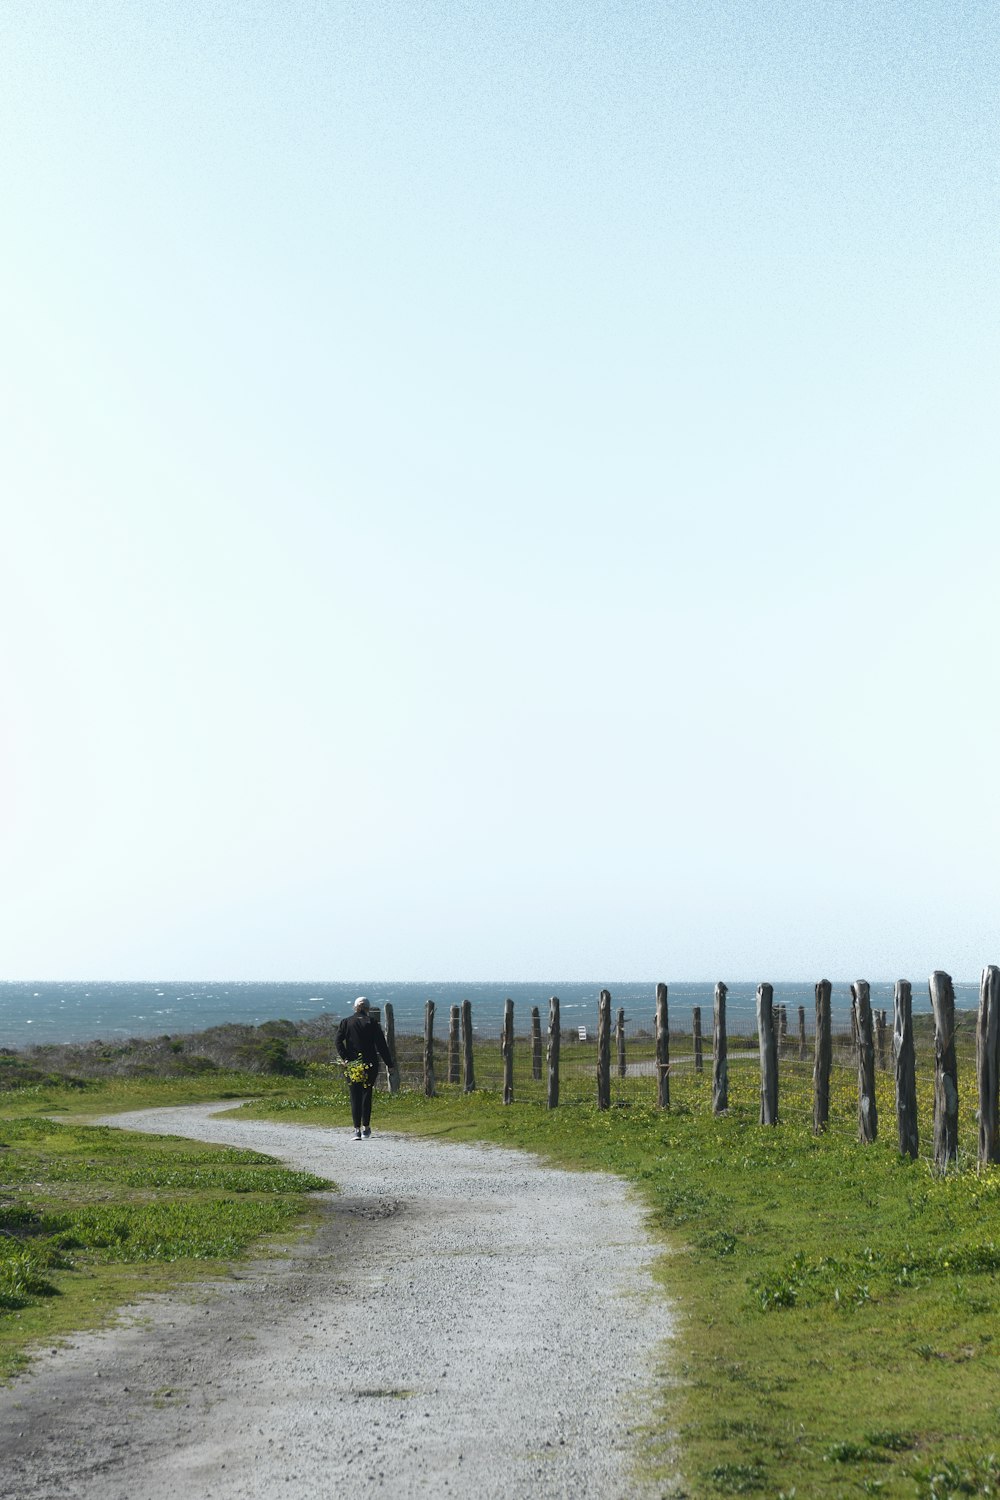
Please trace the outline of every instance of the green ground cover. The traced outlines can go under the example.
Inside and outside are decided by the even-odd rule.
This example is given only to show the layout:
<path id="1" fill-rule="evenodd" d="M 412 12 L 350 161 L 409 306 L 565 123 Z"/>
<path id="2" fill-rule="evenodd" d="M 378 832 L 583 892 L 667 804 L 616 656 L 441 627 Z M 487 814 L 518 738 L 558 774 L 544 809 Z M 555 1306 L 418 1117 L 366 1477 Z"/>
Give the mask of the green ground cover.
<path id="1" fill-rule="evenodd" d="M 518 1056 L 513 1107 L 486 1088 L 469 1098 L 441 1081 L 436 1100 L 412 1092 L 376 1101 L 376 1126 L 525 1147 L 565 1165 L 614 1171 L 637 1185 L 666 1251 L 658 1275 L 677 1312 L 678 1332 L 654 1421 L 664 1453 L 677 1450 L 685 1495 L 839 1496 L 872 1494 L 921 1500 L 1000 1493 L 1000 1171 L 976 1172 L 971 1052 L 960 1046 L 960 1168 L 941 1179 L 924 1159 L 910 1164 L 896 1154 L 891 1075 L 878 1075 L 881 1137 L 872 1148 L 857 1145 L 853 1073 L 835 1068 L 830 1129 L 819 1139 L 812 1134 L 809 1067 L 783 1060 L 779 1128 L 757 1125 L 757 1073 L 750 1060 L 732 1066 L 729 1114 L 711 1115 L 709 1073 L 682 1066 L 672 1080 L 672 1108 L 664 1113 L 652 1107 L 652 1078 L 616 1079 L 611 1110 L 598 1113 L 587 1068 L 565 1076 L 560 1109 L 549 1112 L 525 1051 Z M 2 1201 L 29 1217 L 10 1223 L 7 1238 L 41 1254 L 25 1258 L 11 1296 L 24 1302 L 0 1312 L 0 1357 L 9 1371 L 28 1334 L 37 1339 L 100 1319 L 115 1302 L 218 1265 L 261 1234 L 296 1223 L 307 1184 L 250 1154 L 89 1128 L 85 1118 L 118 1110 L 255 1095 L 249 1113 L 347 1127 L 346 1093 L 335 1069 L 311 1064 L 303 1078 L 226 1074 L 205 1078 L 112 1080 L 80 1089 L 37 1084 L 0 1097 L 0 1177 L 11 1184 Z M 924 1055 L 919 1066 L 922 1143 L 930 1148 L 930 1069 Z M 61 1130 L 42 1118 L 53 1114 L 71 1122 Z"/>
<path id="2" fill-rule="evenodd" d="M 433 1101 L 411 1092 L 376 1101 L 376 1125 L 454 1139 L 483 1139 L 531 1149 L 565 1165 L 612 1170 L 636 1184 L 667 1249 L 658 1274 L 678 1313 L 679 1332 L 656 1421 L 665 1450 L 676 1444 L 686 1495 L 945 1497 L 1000 1494 L 1000 1171 L 977 1174 L 970 1155 L 976 1137 L 968 1066 L 964 1068 L 961 1169 L 941 1179 L 924 1160 L 912 1163 L 897 1157 L 890 1075 L 878 1078 L 883 1137 L 871 1148 L 858 1146 L 851 1076 L 838 1077 L 829 1132 L 813 1136 L 808 1068 L 783 1069 L 781 1126 L 768 1130 L 757 1125 L 756 1078 L 751 1067 L 734 1073 L 730 1114 L 711 1116 L 709 1074 L 677 1076 L 669 1113 L 653 1109 L 647 1080 L 642 1095 L 601 1113 L 587 1097 L 570 1098 L 551 1113 L 535 1096 L 504 1108 L 495 1092 L 467 1097 L 445 1085 Z M 346 1125 L 342 1088 L 314 1083 L 248 1106 L 253 1114 Z M 929 1076 L 922 1070 L 923 1140 L 929 1144 Z"/>
<path id="3" fill-rule="evenodd" d="M 286 1234 L 308 1218 L 307 1193 L 330 1186 L 320 1178 L 286 1169 L 270 1157 L 167 1137 L 155 1137 L 90 1125 L 77 1118 L 58 1123 L 49 1112 L 66 1115 L 189 1101 L 194 1090 L 187 1079 L 166 1086 L 145 1080 L 140 1084 L 99 1085 L 82 1090 L 46 1084 L 4 1094 L 0 1103 L 0 1379 L 22 1367 L 28 1347 L 104 1321 L 113 1310 L 135 1296 L 218 1272 L 266 1238 Z M 234 1079 L 233 1098 L 246 1096 L 248 1079 Z"/>

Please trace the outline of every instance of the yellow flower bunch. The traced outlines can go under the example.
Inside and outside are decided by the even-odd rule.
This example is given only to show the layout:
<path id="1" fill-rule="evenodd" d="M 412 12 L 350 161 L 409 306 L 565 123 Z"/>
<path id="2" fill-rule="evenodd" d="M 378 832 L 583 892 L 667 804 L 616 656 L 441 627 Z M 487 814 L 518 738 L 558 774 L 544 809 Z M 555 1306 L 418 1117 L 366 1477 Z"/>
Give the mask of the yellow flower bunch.
<path id="1" fill-rule="evenodd" d="M 349 1084 L 358 1084 L 368 1086 L 370 1070 L 368 1065 L 361 1058 L 349 1061 L 344 1061 L 343 1065 L 345 1076 Z"/>

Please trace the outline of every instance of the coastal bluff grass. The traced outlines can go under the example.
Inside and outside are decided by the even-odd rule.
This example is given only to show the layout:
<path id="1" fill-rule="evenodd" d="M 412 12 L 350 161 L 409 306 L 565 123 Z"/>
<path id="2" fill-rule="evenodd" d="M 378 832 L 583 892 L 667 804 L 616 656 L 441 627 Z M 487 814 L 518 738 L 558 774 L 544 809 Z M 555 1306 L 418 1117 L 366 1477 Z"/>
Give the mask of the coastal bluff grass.
<path id="1" fill-rule="evenodd" d="M 812 1134 L 808 1069 L 783 1077 L 779 1127 L 759 1126 L 754 1071 L 734 1069 L 728 1114 L 712 1116 L 710 1078 L 684 1069 L 674 1078 L 671 1109 L 656 1111 L 643 1078 L 605 1112 L 582 1089 L 550 1112 L 536 1094 L 505 1106 L 491 1089 L 467 1096 L 444 1083 L 433 1100 L 414 1092 L 376 1098 L 374 1151 L 382 1128 L 529 1149 L 565 1167 L 611 1171 L 633 1183 L 665 1248 L 657 1274 L 677 1313 L 677 1330 L 652 1421 L 663 1451 L 663 1492 L 693 1497 L 878 1495 L 933 1500 L 1000 1493 L 1000 1171 L 974 1169 L 975 1120 L 969 1074 L 963 1070 L 959 1168 L 941 1177 L 924 1158 L 911 1163 L 896 1152 L 890 1075 L 876 1079 L 882 1135 L 873 1146 L 860 1147 L 851 1079 L 835 1092 L 828 1131 Z M 30 1216 L 7 1235 L 52 1256 L 23 1268 L 56 1292 L 22 1282 L 23 1306 L 0 1306 L 0 1358 L 11 1371 L 27 1345 L 100 1320 L 117 1303 L 220 1267 L 260 1239 L 305 1222 L 310 1184 L 256 1154 L 95 1128 L 87 1119 L 121 1110 L 227 1098 L 252 1116 L 348 1128 L 347 1093 L 335 1069 L 313 1064 L 300 1077 L 218 1071 L 212 1076 L 117 1078 L 69 1088 L 42 1081 L 0 1096 L 0 1164 L 22 1161 L 22 1175 L 1 1172 L 4 1203 Z M 925 1150 L 930 1089 L 923 1083 L 921 1106 Z"/>
<path id="2" fill-rule="evenodd" d="M 927 1160 L 903 1160 L 895 1149 L 890 1078 L 878 1079 L 885 1135 L 868 1148 L 858 1145 L 856 1117 L 846 1094 L 837 1102 L 826 1134 L 812 1134 L 807 1078 L 786 1083 L 782 1103 L 787 1124 L 760 1127 L 751 1088 L 734 1090 L 738 1100 L 724 1117 L 712 1116 L 708 1076 L 681 1080 L 669 1111 L 638 1101 L 600 1112 L 590 1100 L 569 1100 L 552 1112 L 536 1099 L 504 1106 L 496 1093 L 464 1094 L 444 1086 L 433 1100 L 412 1092 L 377 1099 L 375 1126 L 458 1140 L 488 1141 L 532 1150 L 563 1166 L 612 1171 L 633 1183 L 648 1207 L 650 1225 L 665 1243 L 658 1275 L 678 1314 L 678 1333 L 655 1419 L 665 1452 L 673 1451 L 684 1495 L 949 1497 L 1000 1493 L 1000 1170 L 975 1171 L 967 1149 L 957 1171 L 937 1176 Z M 312 1087 L 249 1104 L 252 1114 L 343 1126 L 347 1118 L 341 1090 Z M 962 1141 L 974 1140 L 974 1117 L 966 1097 Z"/>
<path id="3" fill-rule="evenodd" d="M 97 1126 L 84 1117 L 161 1103 L 194 1102 L 191 1081 L 121 1083 L 63 1087 L 53 1080 L 0 1095 L 0 1379 L 8 1378 L 26 1365 L 32 1350 L 71 1332 L 102 1324 L 119 1307 L 136 1297 L 223 1272 L 231 1262 L 267 1242 L 274 1244 L 308 1220 L 308 1194 L 332 1185 L 319 1177 L 289 1170 L 267 1155 Z M 233 1097 L 244 1097 L 249 1079 L 233 1078 Z"/>

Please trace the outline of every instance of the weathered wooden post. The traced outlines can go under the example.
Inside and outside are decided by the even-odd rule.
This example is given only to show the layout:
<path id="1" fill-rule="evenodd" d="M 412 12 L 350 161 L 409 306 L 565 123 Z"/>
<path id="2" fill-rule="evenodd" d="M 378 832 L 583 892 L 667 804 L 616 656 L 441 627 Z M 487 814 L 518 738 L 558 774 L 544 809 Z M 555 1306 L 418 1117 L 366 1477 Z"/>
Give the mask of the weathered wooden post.
<path id="1" fill-rule="evenodd" d="M 815 1011 L 816 1019 L 813 1078 L 813 1129 L 817 1134 L 825 1130 L 828 1123 L 829 1113 L 830 1078 L 832 1061 L 831 982 L 825 978 L 815 985 Z"/>
<path id="2" fill-rule="evenodd" d="M 784 1056 L 787 1050 L 788 1025 L 787 1020 L 787 1006 L 783 1003 L 776 1007 L 777 1023 L 778 1053 L 779 1057 Z"/>
<path id="3" fill-rule="evenodd" d="M 982 970 L 976 1038 L 976 1052 L 979 1117 L 978 1159 L 981 1164 L 1000 1162 L 1000 1120 L 998 1116 L 998 1097 L 1000 1093 L 1000 968 L 992 965 Z"/>
<path id="4" fill-rule="evenodd" d="M 929 987 L 935 1025 L 934 1140 L 934 1162 L 944 1172 L 950 1162 L 957 1159 L 958 1139 L 958 1097 L 954 1026 L 955 1000 L 951 977 L 943 971 L 934 971 L 930 978 Z"/>
<path id="5" fill-rule="evenodd" d="M 450 1006 L 449 1021 L 448 1074 L 448 1083 L 457 1085 L 460 1081 L 460 1010 L 458 1005 Z"/>
<path id="6" fill-rule="evenodd" d="M 542 1052 L 540 1018 L 539 1006 L 532 1006 L 531 1011 L 531 1038 L 532 1060 L 532 1079 L 539 1082 L 542 1077 Z"/>
<path id="7" fill-rule="evenodd" d="M 550 1110 L 559 1106 L 559 1071 L 561 1034 L 560 1029 L 560 1000 L 554 996 L 550 998 L 549 1012 L 547 1058 L 548 1072 L 547 1103 Z"/>
<path id="8" fill-rule="evenodd" d="M 476 1090 L 474 1064 L 472 1008 L 470 1000 L 466 999 L 462 1002 L 461 1013 L 461 1021 L 464 1061 L 464 1074 L 463 1085 L 465 1094 Z"/>
<path id="9" fill-rule="evenodd" d="M 695 1072 L 703 1072 L 703 1044 L 702 1029 L 701 1006 L 694 1006 L 692 1010 L 692 1031 L 694 1066 Z"/>
<path id="10" fill-rule="evenodd" d="M 669 1074 L 668 985 L 660 981 L 656 987 L 656 1015 L 655 1036 L 657 1075 L 657 1102 L 659 1108 L 668 1108 L 670 1103 Z"/>
<path id="11" fill-rule="evenodd" d="M 425 1005 L 424 1044 L 423 1064 L 424 1082 L 424 1095 L 432 1098 L 436 1093 L 435 1084 L 433 1048 L 433 1037 L 435 1006 L 434 1000 L 428 1000 Z"/>
<path id="12" fill-rule="evenodd" d="M 625 1078 L 627 1074 L 626 1045 L 625 1032 L 625 1015 L 624 1008 L 619 1007 L 617 1011 L 615 1029 L 618 1078 Z"/>
<path id="13" fill-rule="evenodd" d="M 876 1061 L 879 1071 L 886 1071 L 887 1065 L 886 1036 L 887 1032 L 887 1017 L 884 1008 L 874 1012 Z"/>
<path id="14" fill-rule="evenodd" d="M 713 1059 L 712 1102 L 713 1114 L 720 1114 L 728 1109 L 728 1050 L 726 1020 L 726 1008 L 727 986 L 720 981 L 715 987 L 713 1018 Z"/>
<path id="15" fill-rule="evenodd" d="M 872 1013 L 870 1002 L 870 987 L 867 981 L 859 980 L 850 985 L 856 1022 L 857 1046 L 858 1105 L 858 1130 L 860 1142 L 864 1144 L 874 1142 L 877 1137 L 877 1106 L 875 1092 L 875 1062 Z"/>
<path id="16" fill-rule="evenodd" d="M 390 1056 L 392 1057 L 394 1066 L 387 1071 L 389 1094 L 398 1094 L 400 1087 L 400 1077 L 394 1025 L 394 1013 L 392 1003 L 387 1001 L 384 1007 L 384 1031 Z"/>
<path id="17" fill-rule="evenodd" d="M 778 1077 L 777 1042 L 773 1004 L 773 986 L 768 983 L 760 983 L 756 992 L 756 1010 L 761 1072 L 759 1122 L 763 1125 L 778 1125 Z"/>
<path id="18" fill-rule="evenodd" d="M 910 982 L 897 979 L 894 989 L 893 1051 L 895 1075 L 895 1101 L 900 1154 L 916 1159 L 918 1155 L 919 1140 L 915 1073 L 915 1050 L 912 1020 L 912 996 Z"/>
<path id="19" fill-rule="evenodd" d="M 600 1110 L 608 1109 L 610 1105 L 610 1044 L 611 1022 L 611 997 L 609 991 L 601 989 L 598 1008 L 597 1063 L 597 1105 Z"/>
<path id="20" fill-rule="evenodd" d="M 514 1056 L 514 1002 L 508 997 L 505 1001 L 501 1041 L 501 1054 L 503 1065 L 503 1105 L 512 1104 L 514 1099 L 513 1068 Z"/>
<path id="21" fill-rule="evenodd" d="M 806 1032 L 805 1009 L 804 1005 L 799 1005 L 797 1010 L 798 1018 L 798 1059 L 801 1063 L 807 1060 L 807 1045 Z"/>

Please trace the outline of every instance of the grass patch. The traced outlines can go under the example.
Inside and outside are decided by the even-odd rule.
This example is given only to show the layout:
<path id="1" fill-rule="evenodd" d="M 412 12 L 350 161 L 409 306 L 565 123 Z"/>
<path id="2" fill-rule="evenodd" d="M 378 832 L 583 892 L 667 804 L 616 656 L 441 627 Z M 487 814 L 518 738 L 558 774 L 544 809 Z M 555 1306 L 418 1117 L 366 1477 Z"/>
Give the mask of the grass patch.
<path id="1" fill-rule="evenodd" d="M 306 1194 L 330 1185 L 309 1173 L 290 1171 L 263 1154 L 88 1125 L 81 1122 L 59 1123 L 35 1113 L 16 1115 L 16 1104 L 60 1108 L 80 1092 L 46 1086 L 5 1098 L 0 1124 L 0 1378 L 22 1369 L 31 1344 L 103 1322 L 116 1306 L 136 1296 L 221 1270 L 267 1237 L 289 1233 L 307 1214 Z M 87 1090 L 89 1109 L 109 1107 L 103 1087 Z M 135 1087 L 121 1107 L 138 1107 Z M 170 1102 L 184 1091 L 173 1085 Z M 166 1102 L 161 1088 L 156 1103 Z"/>
<path id="2" fill-rule="evenodd" d="M 687 1496 L 736 1494 L 921 1497 L 1000 1494 L 995 1444 L 1000 1403 L 1000 1171 L 972 1171 L 968 1154 L 976 1132 L 969 1087 L 964 1092 L 961 1169 L 939 1178 L 925 1161 L 902 1160 L 895 1151 L 891 1080 L 883 1074 L 877 1082 L 884 1137 L 870 1148 L 857 1145 L 854 1102 L 847 1090 L 836 1100 L 828 1133 L 812 1135 L 808 1069 L 782 1078 L 782 1126 L 760 1128 L 752 1073 L 731 1088 L 732 1108 L 726 1117 L 712 1117 L 708 1075 L 677 1078 L 672 1110 L 661 1114 L 637 1094 L 626 1107 L 599 1113 L 589 1100 L 571 1098 L 551 1113 L 535 1098 L 504 1108 L 495 1092 L 466 1096 L 444 1086 L 434 1101 L 413 1093 L 377 1100 L 378 1127 L 524 1147 L 566 1166 L 612 1170 L 635 1184 L 647 1202 L 651 1224 L 670 1248 L 657 1273 L 679 1311 L 679 1337 L 670 1362 L 678 1382 L 663 1391 L 656 1424 L 663 1439 L 675 1433 Z M 248 1105 L 251 1114 L 345 1125 L 344 1091 L 312 1084 Z"/>
<path id="3" fill-rule="evenodd" d="M 132 1110 L 268 1096 L 272 1092 L 280 1098 L 289 1086 L 289 1080 L 276 1075 L 219 1071 L 211 1074 L 176 1078 L 164 1077 L 115 1078 L 89 1081 L 48 1079 L 14 1090 L 0 1092 L 0 1120 L 38 1115 L 88 1119 Z M 309 1087 L 309 1080 L 321 1076 L 329 1089 L 335 1077 L 333 1068 L 314 1068 L 308 1071 L 301 1087 Z"/>

